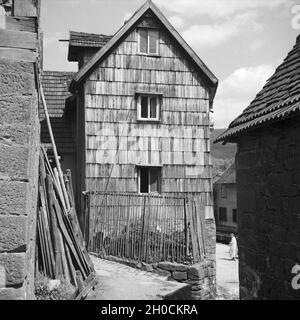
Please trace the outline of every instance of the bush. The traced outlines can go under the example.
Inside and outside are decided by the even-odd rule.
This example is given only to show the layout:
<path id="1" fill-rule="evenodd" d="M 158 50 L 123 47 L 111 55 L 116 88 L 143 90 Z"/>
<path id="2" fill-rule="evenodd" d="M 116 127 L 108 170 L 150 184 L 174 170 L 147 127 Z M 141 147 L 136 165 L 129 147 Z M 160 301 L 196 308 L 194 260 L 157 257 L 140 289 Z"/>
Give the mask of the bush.
<path id="1" fill-rule="evenodd" d="M 35 293 L 37 300 L 68 300 L 73 293 L 77 289 L 69 283 L 69 282 L 64 279 L 59 279 L 60 283 L 59 287 L 53 288 L 55 289 L 50 290 L 49 285 L 50 279 L 44 275 L 40 273 L 38 273 L 35 280 Z"/>

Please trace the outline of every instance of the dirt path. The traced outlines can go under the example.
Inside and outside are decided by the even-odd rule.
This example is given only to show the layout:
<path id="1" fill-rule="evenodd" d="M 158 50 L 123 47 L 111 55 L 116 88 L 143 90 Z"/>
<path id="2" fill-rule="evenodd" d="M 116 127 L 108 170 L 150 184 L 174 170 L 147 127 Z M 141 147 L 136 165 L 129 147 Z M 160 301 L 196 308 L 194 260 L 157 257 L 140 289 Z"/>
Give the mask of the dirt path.
<path id="1" fill-rule="evenodd" d="M 229 252 L 228 254 L 229 249 L 228 245 L 220 244 L 222 243 L 217 243 L 216 250 L 217 262 L 216 260 L 217 268 L 216 272 L 217 278 L 217 287 L 218 299 L 239 299 L 239 289 L 238 268 L 238 260 L 234 261 L 229 259 Z"/>
<path id="2" fill-rule="evenodd" d="M 136 269 L 114 262 L 105 260 L 91 256 L 99 279 L 99 283 L 94 292 L 87 298 L 90 300 L 160 300 L 165 296 L 170 294 L 186 292 L 186 285 L 176 282 L 170 281 L 166 281 L 166 277 L 164 277 L 154 274 Z"/>

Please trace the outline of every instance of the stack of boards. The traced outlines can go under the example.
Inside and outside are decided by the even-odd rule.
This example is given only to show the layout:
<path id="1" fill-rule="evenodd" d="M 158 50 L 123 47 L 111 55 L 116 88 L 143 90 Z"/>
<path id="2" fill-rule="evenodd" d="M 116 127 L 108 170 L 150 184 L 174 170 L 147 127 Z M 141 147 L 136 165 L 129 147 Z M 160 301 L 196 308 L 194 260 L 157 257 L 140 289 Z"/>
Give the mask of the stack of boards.
<path id="1" fill-rule="evenodd" d="M 37 220 L 37 239 L 36 262 L 38 271 L 51 279 L 64 279 L 72 284 L 76 289 L 75 293 L 69 298 L 77 300 L 84 299 L 92 288 L 94 288 L 97 282 L 94 268 L 88 252 L 87 252 L 76 214 L 71 174 L 70 169 L 64 174 L 51 164 L 44 148 L 42 146 L 40 154 L 39 175 L 39 192 Z"/>

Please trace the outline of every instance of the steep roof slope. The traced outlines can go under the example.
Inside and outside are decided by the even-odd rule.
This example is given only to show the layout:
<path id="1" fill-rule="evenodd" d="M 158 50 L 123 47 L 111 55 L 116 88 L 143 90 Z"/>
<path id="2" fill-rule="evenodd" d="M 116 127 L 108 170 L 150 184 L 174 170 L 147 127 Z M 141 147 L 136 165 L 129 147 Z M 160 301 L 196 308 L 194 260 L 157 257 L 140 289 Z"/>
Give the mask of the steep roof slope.
<path id="1" fill-rule="evenodd" d="M 282 120 L 292 116 L 296 113 L 298 114 L 300 109 L 300 36 L 298 36 L 296 43 L 283 62 L 276 70 L 275 72 L 248 107 L 244 110 L 242 114 L 238 117 L 230 124 L 228 129 L 215 140 L 215 142 L 224 141 L 229 141 L 248 130 L 263 126 L 269 123 Z"/>
<path id="2" fill-rule="evenodd" d="M 66 101 L 71 95 L 68 91 L 68 86 L 74 73 L 70 72 L 47 71 L 43 71 L 41 78 L 44 93 L 47 105 L 49 115 L 56 144 L 59 152 L 75 152 L 75 144 L 72 134 L 70 121 L 65 115 Z M 41 125 L 41 142 L 47 145 L 51 143 L 45 118 L 44 110 L 40 105 L 39 114 Z"/>
<path id="3" fill-rule="evenodd" d="M 155 15 L 165 28 L 169 32 L 173 38 L 185 51 L 187 55 L 193 60 L 200 70 L 204 75 L 209 83 L 211 88 L 210 99 L 212 101 L 215 95 L 218 83 L 218 80 L 198 56 L 191 48 L 183 39 L 164 16 L 158 8 L 154 5 L 152 1 L 147 0 L 143 6 L 125 23 L 105 45 L 82 67 L 74 76 L 69 88 L 72 93 L 78 84 L 84 79 L 99 61 L 106 56 L 106 55 L 136 24 L 139 20 L 146 12 L 150 12 Z"/>

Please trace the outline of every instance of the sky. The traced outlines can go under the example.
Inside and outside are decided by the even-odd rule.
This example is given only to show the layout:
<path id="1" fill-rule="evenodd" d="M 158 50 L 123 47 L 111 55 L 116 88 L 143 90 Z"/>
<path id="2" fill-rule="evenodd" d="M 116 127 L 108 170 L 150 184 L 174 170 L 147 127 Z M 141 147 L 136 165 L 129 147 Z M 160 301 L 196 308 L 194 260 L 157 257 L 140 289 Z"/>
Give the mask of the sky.
<path id="1" fill-rule="evenodd" d="M 247 107 L 292 48 L 300 31 L 300 0 L 153 0 L 175 28 L 215 75 L 219 80 L 219 84 L 213 107 L 213 120 L 215 128 L 224 128 Z M 41 24 L 44 35 L 44 70 L 77 71 L 77 64 L 67 62 L 68 42 L 58 42 L 59 39 L 69 39 L 69 30 L 113 35 L 132 14 L 144 4 L 145 0 L 42 0 Z"/>

